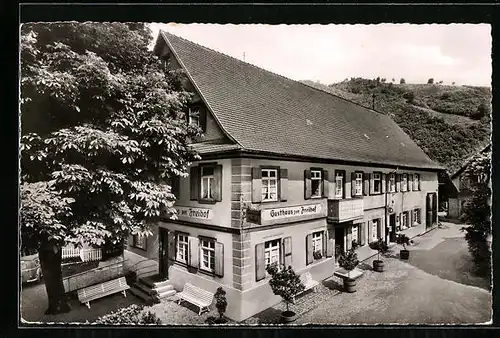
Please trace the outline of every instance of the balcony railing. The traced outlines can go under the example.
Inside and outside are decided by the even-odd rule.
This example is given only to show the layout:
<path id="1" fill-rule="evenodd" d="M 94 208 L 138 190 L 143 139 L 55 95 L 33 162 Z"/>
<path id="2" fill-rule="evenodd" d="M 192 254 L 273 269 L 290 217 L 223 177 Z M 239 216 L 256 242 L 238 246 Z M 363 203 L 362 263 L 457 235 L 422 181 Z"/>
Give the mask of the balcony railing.
<path id="1" fill-rule="evenodd" d="M 333 199 L 328 200 L 328 220 L 335 222 L 344 222 L 358 219 L 363 217 L 364 207 L 363 198 L 352 198 L 348 199 L 341 199 L 337 200 Z"/>

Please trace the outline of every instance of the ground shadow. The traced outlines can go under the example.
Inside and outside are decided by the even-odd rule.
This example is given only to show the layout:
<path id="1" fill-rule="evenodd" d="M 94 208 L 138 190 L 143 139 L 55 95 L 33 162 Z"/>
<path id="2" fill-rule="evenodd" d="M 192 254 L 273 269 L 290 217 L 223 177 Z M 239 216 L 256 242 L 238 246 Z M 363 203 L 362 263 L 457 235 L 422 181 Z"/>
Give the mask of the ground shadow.
<path id="1" fill-rule="evenodd" d="M 252 318 L 257 320 L 257 324 L 280 324 L 281 322 L 281 311 L 271 307 L 253 316 L 252 317 Z"/>
<path id="2" fill-rule="evenodd" d="M 342 292 L 343 290 L 343 284 L 333 279 L 330 279 L 322 281 L 323 286 L 333 291 L 338 291 Z"/>

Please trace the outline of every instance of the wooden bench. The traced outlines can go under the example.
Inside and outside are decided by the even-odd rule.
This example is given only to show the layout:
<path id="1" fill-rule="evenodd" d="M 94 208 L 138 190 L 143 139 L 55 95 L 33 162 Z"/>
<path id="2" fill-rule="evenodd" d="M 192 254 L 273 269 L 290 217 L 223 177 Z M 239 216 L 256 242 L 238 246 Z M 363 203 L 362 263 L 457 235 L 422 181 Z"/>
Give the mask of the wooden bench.
<path id="1" fill-rule="evenodd" d="M 110 295 L 121 291 L 126 298 L 126 290 L 130 288 L 126 281 L 125 277 L 121 277 L 109 281 L 83 288 L 77 291 L 79 301 L 85 304 L 90 310 L 90 301 Z"/>
<path id="2" fill-rule="evenodd" d="M 199 316 L 204 309 L 210 312 L 210 307 L 213 301 L 214 294 L 194 286 L 192 284 L 186 283 L 184 286 L 183 291 L 177 294 L 178 298 L 178 305 L 183 300 L 188 302 L 199 307 Z"/>
<path id="3" fill-rule="evenodd" d="M 295 297 L 311 289 L 315 292 L 317 291 L 317 287 L 319 284 L 319 282 L 312 279 L 310 272 L 307 272 L 300 275 L 300 280 L 304 286 L 304 290 L 300 292 L 293 297 L 293 303 L 295 303 Z"/>

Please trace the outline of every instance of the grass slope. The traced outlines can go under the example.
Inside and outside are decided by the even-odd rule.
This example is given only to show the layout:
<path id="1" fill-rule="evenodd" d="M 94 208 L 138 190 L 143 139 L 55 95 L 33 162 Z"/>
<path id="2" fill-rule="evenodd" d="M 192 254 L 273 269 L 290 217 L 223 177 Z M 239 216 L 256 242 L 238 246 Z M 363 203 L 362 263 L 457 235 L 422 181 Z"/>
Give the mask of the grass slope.
<path id="1" fill-rule="evenodd" d="M 461 167 L 469 157 L 480 150 L 489 142 L 491 133 L 489 105 L 491 98 L 491 88 L 464 86 L 449 86 L 433 84 L 397 84 L 359 78 L 353 79 L 327 86 L 318 82 L 306 81 L 301 81 L 308 85 L 362 105 L 371 108 L 373 103 L 377 111 L 387 114 L 419 145 L 430 158 L 446 167 L 448 172 L 452 173 Z M 485 116 L 481 118 L 477 115 L 480 108 L 486 109 Z"/>

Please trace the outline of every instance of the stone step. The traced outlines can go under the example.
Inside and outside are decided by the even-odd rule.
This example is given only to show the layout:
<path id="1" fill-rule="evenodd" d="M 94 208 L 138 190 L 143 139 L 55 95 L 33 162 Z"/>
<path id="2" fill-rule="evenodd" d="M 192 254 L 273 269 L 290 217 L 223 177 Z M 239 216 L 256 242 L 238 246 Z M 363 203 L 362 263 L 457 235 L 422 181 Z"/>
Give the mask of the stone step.
<path id="1" fill-rule="evenodd" d="M 151 296 L 143 291 L 141 290 L 143 289 L 138 288 L 134 285 L 131 285 L 129 291 L 136 296 L 142 300 L 146 302 L 150 302 L 151 300 Z"/>
<path id="2" fill-rule="evenodd" d="M 154 288 L 156 283 L 162 282 L 162 279 L 164 279 L 157 274 L 151 274 L 153 275 L 145 276 L 141 276 L 139 279 L 142 283 L 150 287 L 150 288 Z"/>
<path id="3" fill-rule="evenodd" d="M 153 289 L 147 285 L 146 285 L 139 280 L 139 281 L 133 284 L 135 287 L 139 289 L 143 292 L 149 295 L 151 295 L 155 293 Z"/>
<path id="4" fill-rule="evenodd" d="M 160 294 L 167 291 L 173 290 L 175 288 L 172 285 L 168 284 L 157 287 L 156 287 L 152 290 L 155 292 L 159 294 Z"/>
<path id="5" fill-rule="evenodd" d="M 174 290 L 169 290 L 158 294 L 157 298 L 160 299 L 165 299 L 175 295 L 176 293 L 176 291 Z"/>
<path id="6" fill-rule="evenodd" d="M 152 283 L 154 284 L 154 288 L 157 289 L 161 287 L 166 285 L 170 285 L 170 281 L 168 279 L 161 281 Z"/>

